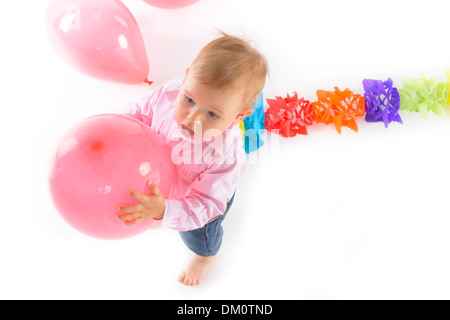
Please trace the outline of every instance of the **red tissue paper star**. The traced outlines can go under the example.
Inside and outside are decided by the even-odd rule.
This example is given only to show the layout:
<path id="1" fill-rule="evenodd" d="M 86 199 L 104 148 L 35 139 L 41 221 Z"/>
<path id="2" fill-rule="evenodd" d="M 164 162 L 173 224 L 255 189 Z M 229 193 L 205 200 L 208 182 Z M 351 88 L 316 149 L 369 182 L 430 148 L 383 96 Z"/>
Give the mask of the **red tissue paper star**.
<path id="1" fill-rule="evenodd" d="M 317 90 L 318 101 L 312 103 L 314 122 L 329 124 L 334 123 L 335 127 L 339 134 L 341 134 L 341 127 L 346 126 L 358 133 L 358 127 L 356 122 L 356 118 L 364 116 L 365 112 L 364 101 L 364 97 L 354 93 L 347 88 L 343 92 L 337 87 L 335 87 L 335 91 L 331 91 Z"/>
<path id="2" fill-rule="evenodd" d="M 292 97 L 288 93 L 286 98 L 278 97 L 274 99 L 267 99 L 267 103 L 269 104 L 269 108 L 265 113 L 265 130 L 274 131 L 285 137 L 292 137 L 298 134 L 307 135 L 307 126 L 312 125 L 313 119 L 313 113 L 310 101 L 301 98 L 299 99 L 297 94 L 295 91 Z"/>

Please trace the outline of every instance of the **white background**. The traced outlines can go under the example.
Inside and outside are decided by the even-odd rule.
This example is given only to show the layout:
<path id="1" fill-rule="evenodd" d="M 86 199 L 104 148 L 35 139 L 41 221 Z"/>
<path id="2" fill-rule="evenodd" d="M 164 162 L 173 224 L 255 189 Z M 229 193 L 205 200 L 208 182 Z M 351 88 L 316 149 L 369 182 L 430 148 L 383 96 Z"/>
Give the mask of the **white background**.
<path id="1" fill-rule="evenodd" d="M 360 118 L 358 134 L 345 127 L 340 136 L 332 126 L 316 125 L 309 129 L 309 135 L 274 141 L 279 136 L 265 135 L 266 144 L 240 183 L 233 207 L 224 223 L 225 237 L 219 261 L 209 278 L 198 288 L 181 286 L 175 279 L 191 256 L 176 232 L 169 229 L 153 230 L 127 240 L 105 241 L 87 237 L 66 224 L 57 213 L 50 198 L 48 187 L 49 162 L 58 139 L 72 125 L 90 115 L 120 111 L 126 102 L 138 100 L 169 78 L 181 77 L 201 47 L 217 36 L 215 26 L 235 35 L 249 37 L 269 60 L 271 76 L 264 91 L 266 99 L 298 90 L 298 94 L 314 101 L 316 89 L 332 90 L 335 85 L 363 95 L 362 80 L 368 78 L 384 80 L 391 76 L 395 86 L 402 88 L 402 77 L 418 77 L 419 71 L 445 82 L 444 68 L 450 67 L 447 1 L 381 1 L 205 0 L 185 9 L 169 11 L 154 8 L 138 0 L 123 1 L 135 16 L 145 38 L 153 86 L 117 84 L 88 77 L 67 66 L 55 55 L 46 38 L 44 16 L 47 1 L 5 1 L 0 4 L 1 74 L 1 157 L 0 299 L 436 299 L 450 299 L 449 162 L 450 115 L 440 118 L 431 113 L 426 121 L 418 113 L 400 112 L 405 124 L 392 123 L 387 130 L 382 123 L 369 124 Z"/>

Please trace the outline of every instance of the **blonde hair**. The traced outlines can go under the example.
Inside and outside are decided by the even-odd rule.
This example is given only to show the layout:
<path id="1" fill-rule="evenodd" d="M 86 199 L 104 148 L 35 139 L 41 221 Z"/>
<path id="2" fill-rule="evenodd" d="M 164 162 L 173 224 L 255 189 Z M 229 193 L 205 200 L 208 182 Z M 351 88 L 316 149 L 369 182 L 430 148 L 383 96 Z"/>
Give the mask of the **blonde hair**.
<path id="1" fill-rule="evenodd" d="M 243 108 L 247 108 L 252 105 L 264 87 L 268 70 L 268 65 L 266 59 L 253 47 L 246 41 L 240 38 L 229 35 L 219 30 L 223 36 L 207 44 L 200 52 L 192 64 L 190 69 L 197 81 L 213 89 L 219 89 L 239 91 L 242 96 Z"/>

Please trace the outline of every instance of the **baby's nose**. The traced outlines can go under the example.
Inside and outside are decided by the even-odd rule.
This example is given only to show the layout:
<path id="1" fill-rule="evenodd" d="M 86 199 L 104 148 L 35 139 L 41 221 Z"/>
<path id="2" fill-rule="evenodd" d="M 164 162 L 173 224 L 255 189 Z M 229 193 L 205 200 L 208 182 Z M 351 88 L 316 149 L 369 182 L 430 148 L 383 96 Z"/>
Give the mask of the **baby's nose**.
<path id="1" fill-rule="evenodd" d="M 202 120 L 201 117 L 201 112 L 197 110 L 192 110 L 194 111 L 189 112 L 187 116 L 187 120 L 188 119 L 193 122 L 197 121 L 201 121 Z"/>

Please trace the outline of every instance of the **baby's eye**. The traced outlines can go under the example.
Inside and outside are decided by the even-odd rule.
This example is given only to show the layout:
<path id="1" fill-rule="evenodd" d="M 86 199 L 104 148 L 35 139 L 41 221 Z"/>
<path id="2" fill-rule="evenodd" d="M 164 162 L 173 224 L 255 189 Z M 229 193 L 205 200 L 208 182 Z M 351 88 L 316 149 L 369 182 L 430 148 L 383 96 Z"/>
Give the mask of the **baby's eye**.
<path id="1" fill-rule="evenodd" d="M 209 111 L 211 112 L 208 112 L 209 116 L 214 119 L 218 118 L 219 116 L 213 112 Z"/>
<path id="2" fill-rule="evenodd" d="M 186 100 L 189 104 L 195 105 L 195 101 L 191 98 L 187 96 L 185 96 Z"/>

